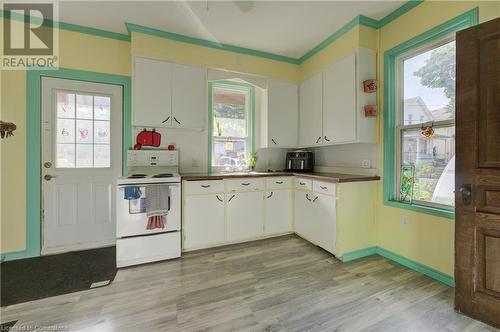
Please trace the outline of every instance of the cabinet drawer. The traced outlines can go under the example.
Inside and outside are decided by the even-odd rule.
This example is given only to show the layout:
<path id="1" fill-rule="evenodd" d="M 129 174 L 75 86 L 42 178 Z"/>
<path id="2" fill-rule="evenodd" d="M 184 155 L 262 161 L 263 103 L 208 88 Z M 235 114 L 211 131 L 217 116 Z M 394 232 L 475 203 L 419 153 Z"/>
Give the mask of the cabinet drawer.
<path id="1" fill-rule="evenodd" d="M 263 190 L 264 188 L 264 179 L 262 178 L 238 178 L 240 179 L 236 179 L 226 180 L 226 185 L 227 191 L 250 191 Z"/>
<path id="2" fill-rule="evenodd" d="M 307 190 L 312 190 L 312 180 L 308 179 L 301 178 L 297 177 L 296 179 L 295 177 L 295 187 L 296 189 Z"/>
<path id="3" fill-rule="evenodd" d="M 293 177 L 289 176 L 291 177 L 274 177 L 266 178 L 266 188 L 269 189 L 291 189 L 292 185 Z"/>
<path id="4" fill-rule="evenodd" d="M 202 181 L 186 181 L 184 189 L 187 195 L 194 194 L 219 193 L 224 192 L 224 180 L 204 180 Z"/>
<path id="5" fill-rule="evenodd" d="M 320 181 L 314 181 L 313 184 L 313 188 L 314 192 L 319 193 L 336 196 L 336 185 L 333 183 L 326 182 Z"/>

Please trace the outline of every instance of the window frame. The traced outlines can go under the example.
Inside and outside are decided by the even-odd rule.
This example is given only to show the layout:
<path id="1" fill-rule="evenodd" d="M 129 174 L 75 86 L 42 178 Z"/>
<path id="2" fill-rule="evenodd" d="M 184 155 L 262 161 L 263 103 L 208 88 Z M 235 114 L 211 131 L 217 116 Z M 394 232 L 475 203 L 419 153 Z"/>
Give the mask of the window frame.
<path id="1" fill-rule="evenodd" d="M 399 196 L 399 190 L 396 190 L 397 177 L 399 174 L 397 167 L 398 163 L 396 141 L 398 118 L 398 85 L 400 79 L 397 75 L 398 57 L 411 51 L 436 42 L 461 30 L 478 24 L 479 18 L 479 13 L 478 6 L 472 9 L 400 44 L 391 49 L 387 50 L 384 54 L 384 116 L 383 153 L 384 157 L 383 168 L 383 195 L 384 205 L 429 214 L 454 220 L 455 216 L 454 208 L 450 209 L 441 207 L 403 203 L 398 200 Z"/>
<path id="2" fill-rule="evenodd" d="M 395 194 L 399 197 L 399 192 L 401 177 L 402 155 L 402 134 L 406 130 L 418 129 L 425 125 L 431 125 L 435 128 L 455 127 L 455 118 L 446 120 L 425 122 L 421 122 L 414 124 L 404 125 L 404 61 L 411 58 L 427 52 L 447 44 L 456 40 L 454 31 L 453 33 L 446 35 L 423 44 L 397 56 L 395 60 L 396 62 L 396 72 L 397 82 L 395 98 L 397 102 L 396 107 L 395 144 L 396 148 L 395 155 L 396 162 L 395 173 L 396 171 L 394 188 Z M 431 207 L 445 210 L 454 211 L 454 206 L 418 200 L 412 200 L 414 205 Z"/>
<path id="3" fill-rule="evenodd" d="M 247 144 L 247 151 L 246 158 L 248 159 L 255 150 L 255 87 L 251 84 L 225 80 L 208 81 L 208 172 L 225 170 L 223 166 L 216 166 L 212 164 L 214 138 L 213 133 L 213 108 L 212 104 L 213 98 L 213 93 L 214 89 L 222 89 L 242 91 L 247 94 L 246 106 L 247 110 L 247 138 L 246 136 Z M 230 140 L 230 137 L 225 137 L 226 139 Z"/>

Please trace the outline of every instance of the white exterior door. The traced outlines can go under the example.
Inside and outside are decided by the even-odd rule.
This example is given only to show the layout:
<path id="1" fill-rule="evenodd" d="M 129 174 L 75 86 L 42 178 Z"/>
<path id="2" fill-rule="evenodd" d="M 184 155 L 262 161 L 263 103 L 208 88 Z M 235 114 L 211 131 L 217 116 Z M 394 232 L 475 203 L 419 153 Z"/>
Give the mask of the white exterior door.
<path id="1" fill-rule="evenodd" d="M 42 138 L 42 201 L 43 215 L 42 254 L 90 248 L 114 244 L 115 240 L 115 198 L 114 181 L 121 175 L 122 159 L 122 86 L 51 78 L 42 78 L 41 120 Z"/>

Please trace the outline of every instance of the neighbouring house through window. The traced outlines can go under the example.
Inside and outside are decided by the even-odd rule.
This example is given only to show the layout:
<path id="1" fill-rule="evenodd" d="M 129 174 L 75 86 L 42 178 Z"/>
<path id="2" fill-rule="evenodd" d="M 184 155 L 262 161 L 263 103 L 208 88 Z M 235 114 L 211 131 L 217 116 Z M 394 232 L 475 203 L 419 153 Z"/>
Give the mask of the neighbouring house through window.
<path id="1" fill-rule="evenodd" d="M 253 150 L 253 124 L 254 102 L 254 89 L 253 85 L 230 81 L 216 81 L 209 84 L 211 97 L 210 102 L 211 129 L 210 133 L 211 137 L 210 141 L 211 163 L 212 168 L 221 168 L 225 170 L 241 170 L 246 169 L 248 159 Z"/>
<path id="2" fill-rule="evenodd" d="M 399 189 L 399 200 L 416 204 L 440 207 L 454 206 L 455 137 L 455 44 L 454 37 L 448 37 L 403 54 L 396 59 L 399 77 L 397 122 L 396 127 L 397 142 L 396 143 L 398 176 L 396 182 Z M 427 135 L 422 134 L 423 129 L 428 127 Z"/>

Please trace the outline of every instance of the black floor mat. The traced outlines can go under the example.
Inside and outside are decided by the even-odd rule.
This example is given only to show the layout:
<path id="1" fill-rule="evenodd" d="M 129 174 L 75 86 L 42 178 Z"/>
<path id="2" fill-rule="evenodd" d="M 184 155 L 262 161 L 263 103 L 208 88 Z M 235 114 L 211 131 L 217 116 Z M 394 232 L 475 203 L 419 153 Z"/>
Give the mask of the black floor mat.
<path id="1" fill-rule="evenodd" d="M 108 280 L 112 282 L 117 272 L 116 263 L 116 250 L 114 246 L 109 247 L 31 258 L 6 262 L 2 263 L 0 267 L 1 277 L 1 306 L 9 305 L 69 293 L 89 289 L 92 283 Z"/>

